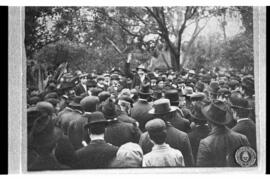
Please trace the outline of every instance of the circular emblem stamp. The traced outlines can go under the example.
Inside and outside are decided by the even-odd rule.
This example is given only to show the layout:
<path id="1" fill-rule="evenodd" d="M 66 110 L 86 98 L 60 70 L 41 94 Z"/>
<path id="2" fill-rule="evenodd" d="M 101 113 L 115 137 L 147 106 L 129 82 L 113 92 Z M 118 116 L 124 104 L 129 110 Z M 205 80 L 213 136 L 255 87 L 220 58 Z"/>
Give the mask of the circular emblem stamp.
<path id="1" fill-rule="evenodd" d="M 237 163 L 242 167 L 250 167 L 254 165 L 256 161 L 256 152 L 251 147 L 247 146 L 243 146 L 238 149 L 237 150 L 235 154 L 235 158 Z"/>

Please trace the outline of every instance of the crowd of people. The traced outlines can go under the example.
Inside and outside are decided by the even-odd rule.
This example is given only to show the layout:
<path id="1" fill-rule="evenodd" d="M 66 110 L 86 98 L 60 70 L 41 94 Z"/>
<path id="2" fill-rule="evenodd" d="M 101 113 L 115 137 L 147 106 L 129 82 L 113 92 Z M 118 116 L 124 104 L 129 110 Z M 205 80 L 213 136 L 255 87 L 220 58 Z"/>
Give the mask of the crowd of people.
<path id="1" fill-rule="evenodd" d="M 44 92 L 34 88 L 28 89 L 27 96 L 27 128 L 28 138 L 27 165 L 29 171 L 54 170 L 84 169 L 125 168 L 158 167 L 240 167 L 235 160 L 234 153 L 240 146 L 251 146 L 256 152 L 256 142 L 254 80 L 253 75 L 234 70 L 229 70 L 222 72 L 218 70 L 208 70 L 204 68 L 196 70 L 184 70 L 180 73 L 169 70 L 162 70 L 157 68 L 151 73 L 141 64 L 135 70 L 130 70 L 131 55 L 129 55 L 123 70 L 115 68 L 108 72 L 101 73 L 93 71 L 89 73 L 76 72 L 63 74 L 59 81 L 49 80 Z"/>

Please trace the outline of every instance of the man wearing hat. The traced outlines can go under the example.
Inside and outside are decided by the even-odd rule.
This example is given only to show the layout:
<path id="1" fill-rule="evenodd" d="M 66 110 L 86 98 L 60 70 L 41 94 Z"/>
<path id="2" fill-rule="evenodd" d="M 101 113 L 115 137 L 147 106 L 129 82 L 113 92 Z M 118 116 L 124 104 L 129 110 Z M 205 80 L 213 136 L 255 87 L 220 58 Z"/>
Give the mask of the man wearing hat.
<path id="1" fill-rule="evenodd" d="M 40 116 L 37 117 L 34 123 L 29 135 L 28 145 L 35 150 L 38 154 L 38 156 L 35 161 L 31 163 L 28 167 L 28 170 L 31 171 L 51 170 L 55 170 L 68 169 L 69 167 L 60 164 L 55 157 L 54 153 L 53 152 L 59 139 L 63 136 L 61 128 L 55 127 L 55 124 L 49 115 L 44 115 L 41 111 Z M 41 104 L 45 107 L 45 101 L 44 104 Z M 39 111 L 42 109 L 36 109 Z"/>
<path id="2" fill-rule="evenodd" d="M 185 166 L 184 159 L 182 154 L 179 150 L 172 148 L 165 142 L 167 137 L 166 125 L 165 122 L 161 119 L 156 118 L 156 119 L 151 120 L 146 123 L 146 129 L 149 135 L 151 142 L 154 144 L 152 148 L 151 152 L 150 152 L 143 156 L 143 167 L 181 167 Z"/>
<path id="3" fill-rule="evenodd" d="M 192 128 L 191 132 L 187 133 L 189 138 L 195 162 L 197 158 L 198 147 L 199 147 L 200 140 L 208 136 L 210 130 L 208 126 L 206 118 L 203 115 L 201 111 L 202 108 L 205 104 L 200 101 L 198 101 L 194 104 L 192 114 L 192 120 L 194 125 Z"/>
<path id="4" fill-rule="evenodd" d="M 152 119 L 152 115 L 147 112 L 152 108 L 152 105 L 147 101 L 150 99 L 151 95 L 150 87 L 149 83 L 147 84 L 142 84 L 141 88 L 139 91 L 139 98 L 137 102 L 135 103 L 134 104 L 132 109 L 131 110 L 131 117 L 138 121 L 140 130 L 143 131 L 145 131 L 145 123 L 151 119 Z"/>
<path id="5" fill-rule="evenodd" d="M 75 149 L 76 150 L 82 147 L 83 147 L 82 141 L 83 142 L 84 141 L 88 142 L 89 140 L 87 133 L 84 129 L 84 127 L 87 122 L 88 117 L 89 115 L 97 110 L 97 107 L 99 103 L 99 98 L 95 96 L 86 96 L 81 100 L 79 104 L 83 110 L 84 112 L 75 120 L 70 121 L 68 128 L 68 134 L 69 138 L 73 145 Z"/>
<path id="6" fill-rule="evenodd" d="M 250 76 L 245 76 L 244 78 L 243 76 L 242 83 L 242 87 L 244 94 L 244 99 L 245 97 L 248 101 L 250 109 L 251 107 L 252 109 L 250 111 L 250 119 L 251 119 L 255 122 L 256 122 L 255 115 L 255 95 L 254 97 L 255 92 L 254 83 L 254 79 Z"/>
<path id="7" fill-rule="evenodd" d="M 99 88 L 103 91 L 106 91 L 108 86 L 106 85 L 105 84 L 105 78 L 102 76 L 98 76 L 97 79 L 97 88 Z"/>
<path id="8" fill-rule="evenodd" d="M 152 117 L 161 118 L 166 124 L 166 128 L 167 134 L 166 143 L 170 145 L 172 148 L 177 149 L 182 152 L 184 158 L 185 164 L 185 165 L 189 167 L 194 166 L 194 163 L 192 151 L 189 139 L 187 133 L 184 132 L 179 130 L 172 126 L 172 124 L 165 119 L 166 114 L 170 113 L 177 110 L 177 108 L 172 106 L 170 106 L 170 101 L 167 99 L 161 99 L 154 101 L 153 108 L 148 112 L 153 115 L 155 115 Z M 150 152 L 153 146 L 153 143 L 152 143 L 148 132 L 144 132 L 141 136 L 139 144 L 140 144 L 143 150 L 144 154 L 146 154 Z"/>
<path id="9" fill-rule="evenodd" d="M 249 117 L 249 111 L 252 109 L 250 108 L 247 100 L 234 94 L 232 94 L 229 100 L 233 114 L 234 120 L 238 121 L 237 122 L 237 124 L 231 129 L 234 131 L 242 134 L 245 135 L 250 143 L 251 147 L 255 150 L 256 150 L 256 126 L 254 122 Z"/>
<path id="10" fill-rule="evenodd" d="M 105 141 L 119 147 L 124 144 L 128 142 L 138 143 L 140 138 L 141 133 L 138 127 L 137 127 L 135 123 L 129 123 L 118 120 L 118 115 L 116 111 L 116 106 L 111 99 L 107 99 L 103 107 L 102 108 L 102 112 L 107 120 L 111 120 L 105 131 Z"/>
<path id="11" fill-rule="evenodd" d="M 125 72 L 126 76 L 131 78 L 132 79 L 132 83 L 131 88 L 139 87 L 142 83 L 146 83 L 150 82 L 150 80 L 148 76 L 147 75 L 147 70 L 144 65 L 139 65 L 137 68 L 137 72 L 138 73 L 134 74 L 130 71 L 130 62 L 132 59 L 132 54 L 130 54 L 132 53 L 128 54 L 128 58 L 126 63 L 125 64 Z"/>
<path id="12" fill-rule="evenodd" d="M 179 103 L 179 97 L 178 90 L 174 89 L 170 89 L 170 90 L 165 91 L 165 98 L 169 99 L 170 101 L 171 106 L 172 106 L 178 109 L 170 113 L 166 116 L 167 121 L 168 121 L 176 128 L 182 131 L 187 133 L 190 132 L 191 128 L 190 129 L 190 124 L 189 120 L 188 120 L 184 118 L 184 114 L 182 110 L 178 107 Z"/>
<path id="13" fill-rule="evenodd" d="M 105 128 L 106 128 L 108 124 L 108 120 L 105 119 L 104 115 L 100 112 L 94 112 L 88 116 L 88 122 L 85 126 L 85 128 L 88 132 L 91 142 L 86 146 L 76 151 L 76 154 L 78 158 L 78 162 L 75 164 L 75 168 L 80 169 L 97 169 L 108 168 L 109 165 L 116 156 L 117 150 L 118 152 L 118 147 L 115 146 L 106 142 L 104 139 Z"/>
<path id="14" fill-rule="evenodd" d="M 57 124 L 63 131 L 65 135 L 68 135 L 68 129 L 70 125 L 70 122 L 74 120 L 78 120 L 81 116 L 83 113 L 82 106 L 81 108 L 80 102 L 82 98 L 81 96 L 76 96 L 69 104 L 68 106 L 58 113 L 58 119 Z"/>
<path id="15" fill-rule="evenodd" d="M 133 99 L 128 96 L 124 95 L 121 95 L 118 99 L 118 103 L 117 103 L 119 107 L 119 115 L 117 119 L 123 122 L 131 123 L 137 125 L 135 126 L 139 127 L 139 123 L 134 119 L 131 116 L 130 118 L 131 109 L 133 105 L 134 102 Z"/>
<path id="16" fill-rule="evenodd" d="M 211 131 L 208 137 L 205 138 L 200 141 L 197 157 L 197 167 L 223 167 L 228 166 L 228 158 L 235 154 L 234 152 L 238 149 L 243 146 L 249 146 L 249 143 L 247 137 L 239 133 L 233 131 L 226 127 L 225 125 L 229 123 L 232 119 L 232 115 L 228 111 L 228 106 L 223 102 L 219 100 L 213 100 L 209 105 L 205 106 L 202 110 L 203 114 L 207 120 Z"/>
<path id="17" fill-rule="evenodd" d="M 80 82 L 74 89 L 75 90 L 75 94 L 78 96 L 79 96 L 83 93 L 84 93 L 88 91 L 86 83 L 87 83 L 87 78 L 88 74 L 83 74 L 79 76 Z"/>
<path id="18" fill-rule="evenodd" d="M 118 95 L 117 94 L 122 90 L 122 86 L 120 84 L 120 78 L 118 74 L 112 74 L 111 77 L 111 83 L 109 87 L 107 88 L 107 92 L 108 91 L 112 94 Z"/>

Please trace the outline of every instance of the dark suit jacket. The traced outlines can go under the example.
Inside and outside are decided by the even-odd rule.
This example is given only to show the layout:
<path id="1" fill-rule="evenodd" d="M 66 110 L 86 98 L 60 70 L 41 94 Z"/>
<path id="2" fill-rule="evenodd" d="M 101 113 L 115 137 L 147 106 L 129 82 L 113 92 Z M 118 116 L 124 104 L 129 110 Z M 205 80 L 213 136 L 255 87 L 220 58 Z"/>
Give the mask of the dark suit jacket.
<path id="1" fill-rule="evenodd" d="M 240 121 L 236 124 L 236 126 L 231 129 L 236 132 L 237 132 L 246 136 L 249 142 L 251 147 L 256 151 L 256 127 L 254 122 L 250 119 L 246 120 Z"/>
<path id="2" fill-rule="evenodd" d="M 83 114 L 81 117 L 75 120 L 72 120 L 69 125 L 68 132 L 68 136 L 75 149 L 76 150 L 82 147 L 83 147 L 82 142 L 84 139 L 87 143 L 89 141 L 88 138 L 87 132 L 84 128 L 84 127 L 88 122 L 87 115 L 90 115 L 88 114 Z"/>
<path id="3" fill-rule="evenodd" d="M 180 150 L 184 158 L 185 165 L 189 167 L 193 166 L 194 165 L 194 161 L 191 147 L 189 139 L 187 134 L 177 129 L 170 124 L 167 124 L 167 137 L 165 142 L 170 145 L 170 147 Z M 144 155 L 145 154 L 148 153 L 152 150 L 153 144 L 152 142 L 151 144 L 150 138 L 148 132 L 146 132 L 141 135 L 140 141 L 139 143 L 143 150 Z"/>
<path id="4" fill-rule="evenodd" d="M 80 82 L 74 89 L 76 95 L 79 96 L 83 93 L 87 92 L 84 88 Z"/>
<path id="5" fill-rule="evenodd" d="M 109 143 L 119 147 L 124 144 L 128 142 L 139 143 L 141 132 L 138 127 L 134 124 L 124 122 L 117 120 L 119 121 L 114 122 L 107 127 L 105 131 L 105 141 Z"/>
<path id="6" fill-rule="evenodd" d="M 57 160 L 54 155 L 50 154 L 52 155 L 40 156 L 29 166 L 28 170 L 30 171 L 34 171 L 51 170 L 59 170 L 70 169 L 70 168 L 64 165 L 60 164 Z"/>
<path id="7" fill-rule="evenodd" d="M 189 120 L 186 119 L 181 116 L 180 110 L 181 109 L 177 110 L 174 112 L 172 112 L 172 118 L 167 120 L 173 125 L 173 126 L 179 130 L 180 130 L 187 133 L 191 131 L 190 123 Z"/>
<path id="8" fill-rule="evenodd" d="M 213 129 L 212 130 L 209 135 L 209 136 L 204 139 L 201 140 L 199 146 L 197 157 L 197 166 L 202 167 L 224 167 L 228 166 L 228 162 L 226 158 L 234 154 L 235 151 L 242 146 L 246 146 L 249 145 L 247 138 L 243 135 L 235 132 L 226 127 L 221 126 Z"/>
<path id="9" fill-rule="evenodd" d="M 208 135 L 210 131 L 209 127 L 205 125 L 199 125 L 201 126 L 197 126 L 194 128 L 192 130 L 188 135 L 190 142 L 193 154 L 195 160 L 196 162 L 198 149 L 200 141 L 200 140 L 208 136 Z"/>
<path id="10" fill-rule="evenodd" d="M 144 132 L 145 130 L 145 126 L 146 122 L 147 122 L 152 119 L 153 116 L 147 112 L 152 108 L 152 105 L 146 101 L 140 100 L 140 99 L 135 103 L 133 104 L 133 108 L 131 110 L 131 117 L 138 121 L 140 130 Z"/>
<path id="11" fill-rule="evenodd" d="M 91 141 L 89 145 L 80 149 L 76 151 L 76 154 L 78 158 L 78 162 L 76 163 L 75 168 L 80 169 L 93 169 L 104 168 L 108 168 L 108 166 L 115 157 L 118 150 L 118 147 L 112 145 L 107 143 L 103 140 L 93 140 L 95 141 Z"/>

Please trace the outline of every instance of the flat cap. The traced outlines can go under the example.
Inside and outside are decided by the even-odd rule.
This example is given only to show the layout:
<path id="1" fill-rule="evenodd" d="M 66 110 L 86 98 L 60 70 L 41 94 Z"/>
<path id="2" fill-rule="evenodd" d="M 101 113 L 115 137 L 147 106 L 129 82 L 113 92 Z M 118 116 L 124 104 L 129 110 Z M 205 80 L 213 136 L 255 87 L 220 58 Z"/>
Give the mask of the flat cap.
<path id="1" fill-rule="evenodd" d="M 164 121 L 161 119 L 158 118 L 151 120 L 146 123 L 145 127 L 148 132 L 154 132 L 161 131 L 165 129 L 166 129 L 166 125 Z"/>
<path id="2" fill-rule="evenodd" d="M 99 102 L 99 98 L 96 96 L 86 96 L 88 97 L 84 97 L 80 102 L 81 107 L 85 110 L 86 110 L 93 107 L 94 106 Z"/>

